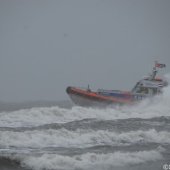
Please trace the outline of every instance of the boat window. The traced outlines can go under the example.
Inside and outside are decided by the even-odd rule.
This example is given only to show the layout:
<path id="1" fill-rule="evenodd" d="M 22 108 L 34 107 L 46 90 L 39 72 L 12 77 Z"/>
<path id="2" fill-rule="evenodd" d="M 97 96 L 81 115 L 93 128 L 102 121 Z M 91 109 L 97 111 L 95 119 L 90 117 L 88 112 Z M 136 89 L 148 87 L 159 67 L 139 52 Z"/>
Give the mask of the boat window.
<path id="1" fill-rule="evenodd" d="M 136 92 L 138 93 L 147 94 L 148 94 L 148 88 L 144 87 L 139 87 Z"/>
<path id="2" fill-rule="evenodd" d="M 144 94 L 148 94 L 148 88 L 144 88 L 144 90 L 143 88 Z"/>
<path id="3" fill-rule="evenodd" d="M 153 95 L 154 95 L 160 92 L 158 90 L 157 88 L 149 88 L 148 94 Z"/>

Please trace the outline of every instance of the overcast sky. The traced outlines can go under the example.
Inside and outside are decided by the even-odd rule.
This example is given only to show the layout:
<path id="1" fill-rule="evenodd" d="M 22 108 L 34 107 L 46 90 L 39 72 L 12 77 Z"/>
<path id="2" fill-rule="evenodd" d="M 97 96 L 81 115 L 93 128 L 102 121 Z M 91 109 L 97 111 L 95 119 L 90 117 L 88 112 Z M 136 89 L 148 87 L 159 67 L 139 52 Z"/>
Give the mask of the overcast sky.
<path id="1" fill-rule="evenodd" d="M 153 66 L 154 61 L 157 60 L 167 64 L 167 69 L 161 71 L 162 74 L 166 73 L 170 73 L 170 0 L 0 0 L 0 101 L 13 101 L 17 102 L 35 100 L 65 100 L 69 99 L 65 91 L 66 87 L 71 85 L 85 87 L 89 84 L 92 89 L 102 88 L 109 89 L 118 89 L 127 90 L 132 88 L 138 79 L 149 74 Z"/>

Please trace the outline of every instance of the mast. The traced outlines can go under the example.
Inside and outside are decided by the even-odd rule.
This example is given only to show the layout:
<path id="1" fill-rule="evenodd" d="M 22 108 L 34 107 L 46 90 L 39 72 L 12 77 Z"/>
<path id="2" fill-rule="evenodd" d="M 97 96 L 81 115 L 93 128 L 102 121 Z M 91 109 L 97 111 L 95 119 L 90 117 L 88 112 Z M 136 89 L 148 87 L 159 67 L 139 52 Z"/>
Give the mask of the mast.
<path id="1" fill-rule="evenodd" d="M 165 64 L 161 64 L 156 61 L 155 62 L 155 66 L 153 68 L 152 73 L 150 77 L 150 80 L 154 80 L 158 71 L 157 68 L 163 68 L 167 66 Z"/>
<path id="2" fill-rule="evenodd" d="M 153 67 L 152 73 L 150 77 L 151 80 L 155 79 L 156 75 L 158 71 L 157 71 L 156 67 Z"/>

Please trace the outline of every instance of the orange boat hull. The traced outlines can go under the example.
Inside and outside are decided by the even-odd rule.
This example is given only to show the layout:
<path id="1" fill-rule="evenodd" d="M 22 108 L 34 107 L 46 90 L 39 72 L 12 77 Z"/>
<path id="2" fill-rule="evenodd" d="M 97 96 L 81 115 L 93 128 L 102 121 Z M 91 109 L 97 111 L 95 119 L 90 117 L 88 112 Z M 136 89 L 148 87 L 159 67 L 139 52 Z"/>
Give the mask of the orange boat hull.
<path id="1" fill-rule="evenodd" d="M 125 99 L 109 96 L 105 96 L 93 91 L 87 90 L 82 89 L 73 87 L 68 87 L 66 90 L 67 93 L 75 104 L 82 106 L 105 106 L 115 104 L 128 104 L 132 103 L 131 97 L 129 97 Z"/>

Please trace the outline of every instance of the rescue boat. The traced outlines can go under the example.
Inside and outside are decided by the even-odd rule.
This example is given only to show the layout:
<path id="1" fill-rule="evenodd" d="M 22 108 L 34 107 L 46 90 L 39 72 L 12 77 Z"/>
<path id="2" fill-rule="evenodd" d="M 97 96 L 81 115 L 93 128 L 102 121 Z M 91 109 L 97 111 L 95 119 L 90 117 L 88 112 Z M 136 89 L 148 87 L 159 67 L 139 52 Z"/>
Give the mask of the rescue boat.
<path id="1" fill-rule="evenodd" d="M 156 77 L 157 71 L 158 73 L 158 68 L 162 68 L 166 67 L 166 65 L 155 62 L 155 66 L 153 68 L 152 74 L 149 76 L 145 77 L 139 81 L 138 81 L 134 87 L 131 91 L 111 90 L 98 89 L 97 91 L 92 91 L 89 87 L 85 89 L 83 88 L 73 87 L 71 86 L 67 87 L 66 91 L 68 95 L 69 95 L 71 99 L 76 105 L 85 106 L 106 106 L 116 104 L 120 105 L 131 104 L 143 100 L 143 99 L 157 95 L 161 93 L 162 93 L 163 86 L 164 87 L 168 85 L 167 81 L 165 79 Z"/>

